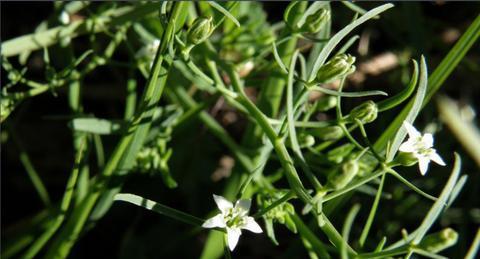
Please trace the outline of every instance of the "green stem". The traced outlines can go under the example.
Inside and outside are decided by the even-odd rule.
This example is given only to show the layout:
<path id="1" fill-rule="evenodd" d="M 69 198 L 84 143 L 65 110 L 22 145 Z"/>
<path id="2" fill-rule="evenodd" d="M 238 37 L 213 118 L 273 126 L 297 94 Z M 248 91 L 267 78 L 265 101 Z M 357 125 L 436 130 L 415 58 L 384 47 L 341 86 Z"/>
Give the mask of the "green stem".
<path id="1" fill-rule="evenodd" d="M 256 120 L 258 124 L 272 143 L 274 149 L 279 157 L 281 164 L 284 169 L 285 174 L 290 185 L 300 199 L 307 203 L 311 203 L 311 196 L 307 192 L 302 183 L 293 164 L 293 162 L 286 148 L 282 139 L 278 137 L 275 131 L 269 123 L 266 117 L 251 101 L 244 92 L 237 74 L 232 66 L 228 66 L 227 71 L 232 81 L 233 88 L 237 92 L 238 96 L 236 100 L 243 105 Z"/>
<path id="2" fill-rule="evenodd" d="M 94 26 L 94 33 L 100 32 L 112 26 L 123 24 L 128 21 L 132 21 L 143 18 L 146 15 L 157 10 L 160 3 L 156 2 L 153 2 L 142 5 L 134 6 L 126 6 L 115 9 L 102 16 L 74 22 L 67 26 L 60 26 L 38 33 L 33 33 L 8 40 L 2 43 L 1 48 L 1 55 L 7 57 L 14 56 L 27 51 L 32 51 L 53 45 L 60 41 L 63 38 L 68 37 L 72 38 L 92 32 L 88 26 L 94 22 L 103 26 Z"/>
<path id="3" fill-rule="evenodd" d="M 330 256 L 327 251 L 324 244 L 320 241 L 310 229 L 309 227 L 305 225 L 305 224 L 298 215 L 294 214 L 295 215 L 291 215 L 291 217 L 295 224 L 301 236 L 308 240 L 316 254 L 320 256 L 320 258 L 326 258 L 324 259 L 330 258 Z"/>
<path id="4" fill-rule="evenodd" d="M 244 168 L 248 171 L 252 171 L 253 167 L 252 163 L 247 155 L 242 151 L 240 146 L 233 140 L 225 129 L 211 116 L 205 111 L 200 111 L 199 116 L 200 120 L 209 128 L 213 135 L 220 139 L 231 151 L 235 156 Z M 187 108 L 191 109 L 198 105 L 185 91 L 182 87 L 173 87 L 172 91 L 174 92 L 176 97 L 178 98 L 181 105 Z"/>
<path id="5" fill-rule="evenodd" d="M 366 222 L 361 234 L 359 241 L 360 247 L 363 247 L 364 245 L 370 229 L 372 225 L 378 206 L 383 189 L 384 184 L 385 180 L 385 174 L 383 174 L 381 180 L 380 184 L 377 191 L 373 204 Z"/>
<path id="6" fill-rule="evenodd" d="M 19 151 L 19 157 L 20 161 L 24 167 L 31 181 L 41 200 L 47 208 L 51 206 L 51 203 L 49 195 L 42 181 L 34 167 L 20 140 L 15 131 L 10 124 L 7 124 L 7 127 L 14 143 L 16 144 Z"/>
<path id="7" fill-rule="evenodd" d="M 84 156 L 84 151 L 86 144 L 86 136 L 80 138 L 80 145 L 76 157 L 73 169 L 66 186 L 63 198 L 60 205 L 60 214 L 58 214 L 54 221 L 51 222 L 47 227 L 45 232 L 37 238 L 33 244 L 29 248 L 25 253 L 22 258 L 34 258 L 37 254 L 60 227 L 64 219 L 70 205 L 78 178 L 79 172 L 82 167 L 82 161 Z"/>

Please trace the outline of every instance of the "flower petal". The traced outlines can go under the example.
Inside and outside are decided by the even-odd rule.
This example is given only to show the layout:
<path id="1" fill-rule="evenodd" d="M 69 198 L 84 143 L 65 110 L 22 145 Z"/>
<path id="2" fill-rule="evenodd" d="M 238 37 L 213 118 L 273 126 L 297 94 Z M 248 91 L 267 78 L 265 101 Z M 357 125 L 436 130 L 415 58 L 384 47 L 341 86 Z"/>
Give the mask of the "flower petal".
<path id="1" fill-rule="evenodd" d="M 428 167 L 430 160 L 429 158 L 425 157 L 421 156 L 423 157 L 418 157 L 418 160 L 420 172 L 423 175 L 425 175 L 428 169 Z"/>
<path id="2" fill-rule="evenodd" d="M 409 140 L 405 142 L 400 145 L 399 150 L 402 152 L 411 153 L 415 151 L 414 144 L 414 143 L 410 138 Z"/>
<path id="3" fill-rule="evenodd" d="M 213 217 L 205 221 L 202 225 L 202 227 L 207 228 L 216 228 L 214 227 L 225 228 L 226 226 L 226 224 L 224 219 L 223 214 L 220 213 Z"/>
<path id="4" fill-rule="evenodd" d="M 223 212 L 228 209 L 233 208 L 233 204 L 229 201 L 223 197 L 218 195 L 213 194 L 213 197 L 218 208 Z"/>
<path id="5" fill-rule="evenodd" d="M 241 230 L 238 228 L 227 228 L 227 233 L 228 245 L 230 250 L 233 251 L 237 244 L 240 236 L 241 234 Z"/>
<path id="6" fill-rule="evenodd" d="M 430 154 L 429 155 L 429 159 L 442 166 L 445 166 L 446 165 L 442 158 L 437 154 L 435 150 L 432 150 Z"/>
<path id="7" fill-rule="evenodd" d="M 242 200 L 238 200 L 235 205 L 235 208 L 238 209 L 242 210 L 242 212 L 245 212 L 247 214 L 251 206 L 251 200 L 249 199 L 240 199 Z"/>
<path id="8" fill-rule="evenodd" d="M 424 134 L 422 138 L 422 142 L 424 143 L 426 149 L 427 148 L 431 148 L 433 145 L 433 138 L 432 134 L 427 133 L 425 134 Z"/>
<path id="9" fill-rule="evenodd" d="M 414 139 L 421 136 L 420 132 L 415 129 L 413 125 L 406 121 L 404 121 L 403 124 L 404 128 L 405 127 L 410 138 L 414 138 Z"/>
<path id="10" fill-rule="evenodd" d="M 246 222 L 244 226 L 242 228 L 250 231 L 256 233 L 261 233 L 263 232 L 261 228 L 256 221 L 255 221 L 253 217 L 248 216 L 248 217 L 245 218 Z"/>

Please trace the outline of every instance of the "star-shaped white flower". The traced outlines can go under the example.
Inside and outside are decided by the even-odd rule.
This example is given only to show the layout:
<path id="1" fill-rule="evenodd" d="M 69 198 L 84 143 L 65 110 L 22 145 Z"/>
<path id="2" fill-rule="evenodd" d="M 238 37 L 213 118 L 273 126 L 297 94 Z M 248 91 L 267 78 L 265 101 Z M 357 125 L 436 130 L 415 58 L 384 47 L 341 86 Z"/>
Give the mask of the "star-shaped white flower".
<path id="1" fill-rule="evenodd" d="M 411 153 L 418 161 L 421 174 L 425 175 L 428 169 L 429 162 L 432 161 L 440 165 L 445 166 L 445 164 L 441 157 L 437 154 L 435 149 L 433 147 L 432 149 L 434 140 L 432 134 L 427 133 L 423 135 L 418 131 L 408 122 L 404 120 L 403 125 L 406 129 L 409 136 L 408 140 L 406 142 L 402 143 L 399 149 L 402 152 Z"/>
<path id="2" fill-rule="evenodd" d="M 253 217 L 247 216 L 251 205 L 251 199 L 243 199 L 236 201 L 235 206 L 229 201 L 222 196 L 212 195 L 221 213 L 205 221 L 202 227 L 207 228 L 225 228 L 227 233 L 228 247 L 232 252 L 238 242 L 242 229 L 246 229 L 255 233 L 262 233 L 262 229 L 255 221 Z"/>

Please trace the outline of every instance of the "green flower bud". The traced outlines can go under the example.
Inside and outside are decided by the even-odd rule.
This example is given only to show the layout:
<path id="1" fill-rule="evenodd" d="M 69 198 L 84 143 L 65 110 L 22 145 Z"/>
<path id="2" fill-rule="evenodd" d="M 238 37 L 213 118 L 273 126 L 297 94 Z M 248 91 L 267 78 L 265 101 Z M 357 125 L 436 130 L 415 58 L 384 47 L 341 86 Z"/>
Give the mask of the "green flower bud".
<path id="1" fill-rule="evenodd" d="M 331 174 L 328 178 L 328 180 L 327 187 L 331 188 L 335 190 L 341 189 L 345 187 L 357 174 L 359 170 L 359 166 L 357 162 L 353 160 L 350 160 L 345 163 L 341 166 L 341 170 L 339 172 Z"/>
<path id="2" fill-rule="evenodd" d="M 378 110 L 378 108 L 376 104 L 372 101 L 367 101 L 356 107 L 350 112 L 349 117 L 352 122 L 356 119 L 360 120 L 363 124 L 369 123 L 373 121 L 377 118 Z"/>
<path id="3" fill-rule="evenodd" d="M 347 143 L 343 145 L 342 145 L 331 150 L 327 153 L 327 159 L 332 162 L 336 163 L 340 163 L 355 149 L 355 145 L 354 145 L 351 143 Z"/>
<path id="4" fill-rule="evenodd" d="M 398 164 L 403 166 L 407 166 L 407 167 L 415 165 L 418 161 L 418 159 L 412 154 L 414 153 L 400 152 L 398 154 L 392 162 L 394 164 Z"/>
<path id="5" fill-rule="evenodd" d="M 450 228 L 445 228 L 447 229 L 441 230 L 442 231 L 427 236 L 422 240 L 418 246 L 419 247 L 425 250 L 433 253 L 437 253 L 445 249 L 454 245 L 457 241 L 458 237 L 458 233 L 454 230 Z"/>
<path id="6" fill-rule="evenodd" d="M 170 171 L 168 164 L 168 160 L 170 159 L 172 153 L 172 149 L 167 149 L 166 144 L 167 139 L 160 137 L 159 136 L 155 142 L 152 145 L 144 147 L 137 153 L 136 162 L 136 168 L 139 172 L 144 173 L 151 174 L 160 173 L 163 181 L 168 188 L 176 188 L 177 184 L 173 177 L 171 176 Z"/>
<path id="7" fill-rule="evenodd" d="M 317 101 L 316 106 L 316 110 L 320 111 L 322 112 L 327 111 L 337 106 L 337 97 L 333 96 L 326 96 Z"/>
<path id="8" fill-rule="evenodd" d="M 315 140 L 313 136 L 309 134 L 299 134 L 298 138 L 299 144 L 301 148 L 310 147 L 314 145 L 315 144 Z"/>
<path id="9" fill-rule="evenodd" d="M 206 40 L 211 34 L 213 32 L 213 28 L 212 17 L 207 18 L 203 17 L 198 17 L 193 23 L 187 32 L 187 41 L 192 44 L 195 45 L 199 44 Z"/>
<path id="10" fill-rule="evenodd" d="M 297 228 L 296 230 L 295 224 L 291 224 L 292 222 L 290 215 L 295 214 L 295 210 L 292 204 L 288 202 L 285 202 L 281 204 L 270 210 L 263 216 L 265 220 L 272 222 L 277 222 L 284 225 L 290 230 L 296 234 Z M 265 208 L 271 205 L 275 201 L 282 197 L 287 192 L 281 191 L 273 193 L 262 193 L 257 196 L 257 202 L 261 208 Z"/>
<path id="11" fill-rule="evenodd" d="M 304 148 L 313 146 L 315 144 L 315 140 L 313 136 L 309 134 L 300 133 L 297 137 L 298 143 L 300 148 Z M 292 148 L 290 141 L 288 141 L 285 143 L 287 147 Z"/>
<path id="12" fill-rule="evenodd" d="M 340 78 L 341 77 L 351 74 L 355 71 L 355 66 L 353 65 L 355 61 L 355 57 L 348 54 L 339 54 L 334 57 L 325 64 L 318 70 L 317 77 L 317 81 L 320 83 L 326 83 L 331 82 Z"/>
<path id="13" fill-rule="evenodd" d="M 315 129 L 309 132 L 313 135 L 320 138 L 321 139 L 326 141 L 329 140 L 334 140 L 338 139 L 343 136 L 343 132 L 342 129 L 338 126 L 328 126 L 330 127 L 319 128 Z"/>
<path id="14" fill-rule="evenodd" d="M 330 19 L 331 16 L 330 11 L 322 8 L 320 9 L 319 9 L 314 13 L 308 16 L 307 17 L 304 24 L 301 27 L 300 31 L 310 33 L 316 33 L 320 31 Z"/>
<path id="15" fill-rule="evenodd" d="M 15 99 L 7 97 L 2 95 L 0 99 L 0 122 L 3 122 L 10 114 L 15 108 L 18 103 Z"/>

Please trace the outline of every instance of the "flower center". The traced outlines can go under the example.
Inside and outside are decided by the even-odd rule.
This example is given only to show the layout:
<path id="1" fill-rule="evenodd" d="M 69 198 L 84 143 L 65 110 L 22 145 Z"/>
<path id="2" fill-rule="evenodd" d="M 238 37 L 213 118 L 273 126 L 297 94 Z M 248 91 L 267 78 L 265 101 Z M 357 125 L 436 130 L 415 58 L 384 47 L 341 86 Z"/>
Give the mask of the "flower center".
<path id="1" fill-rule="evenodd" d="M 244 225 L 245 223 L 245 216 L 243 211 L 235 208 L 229 208 L 225 214 L 224 217 L 227 227 L 240 227 Z"/>

